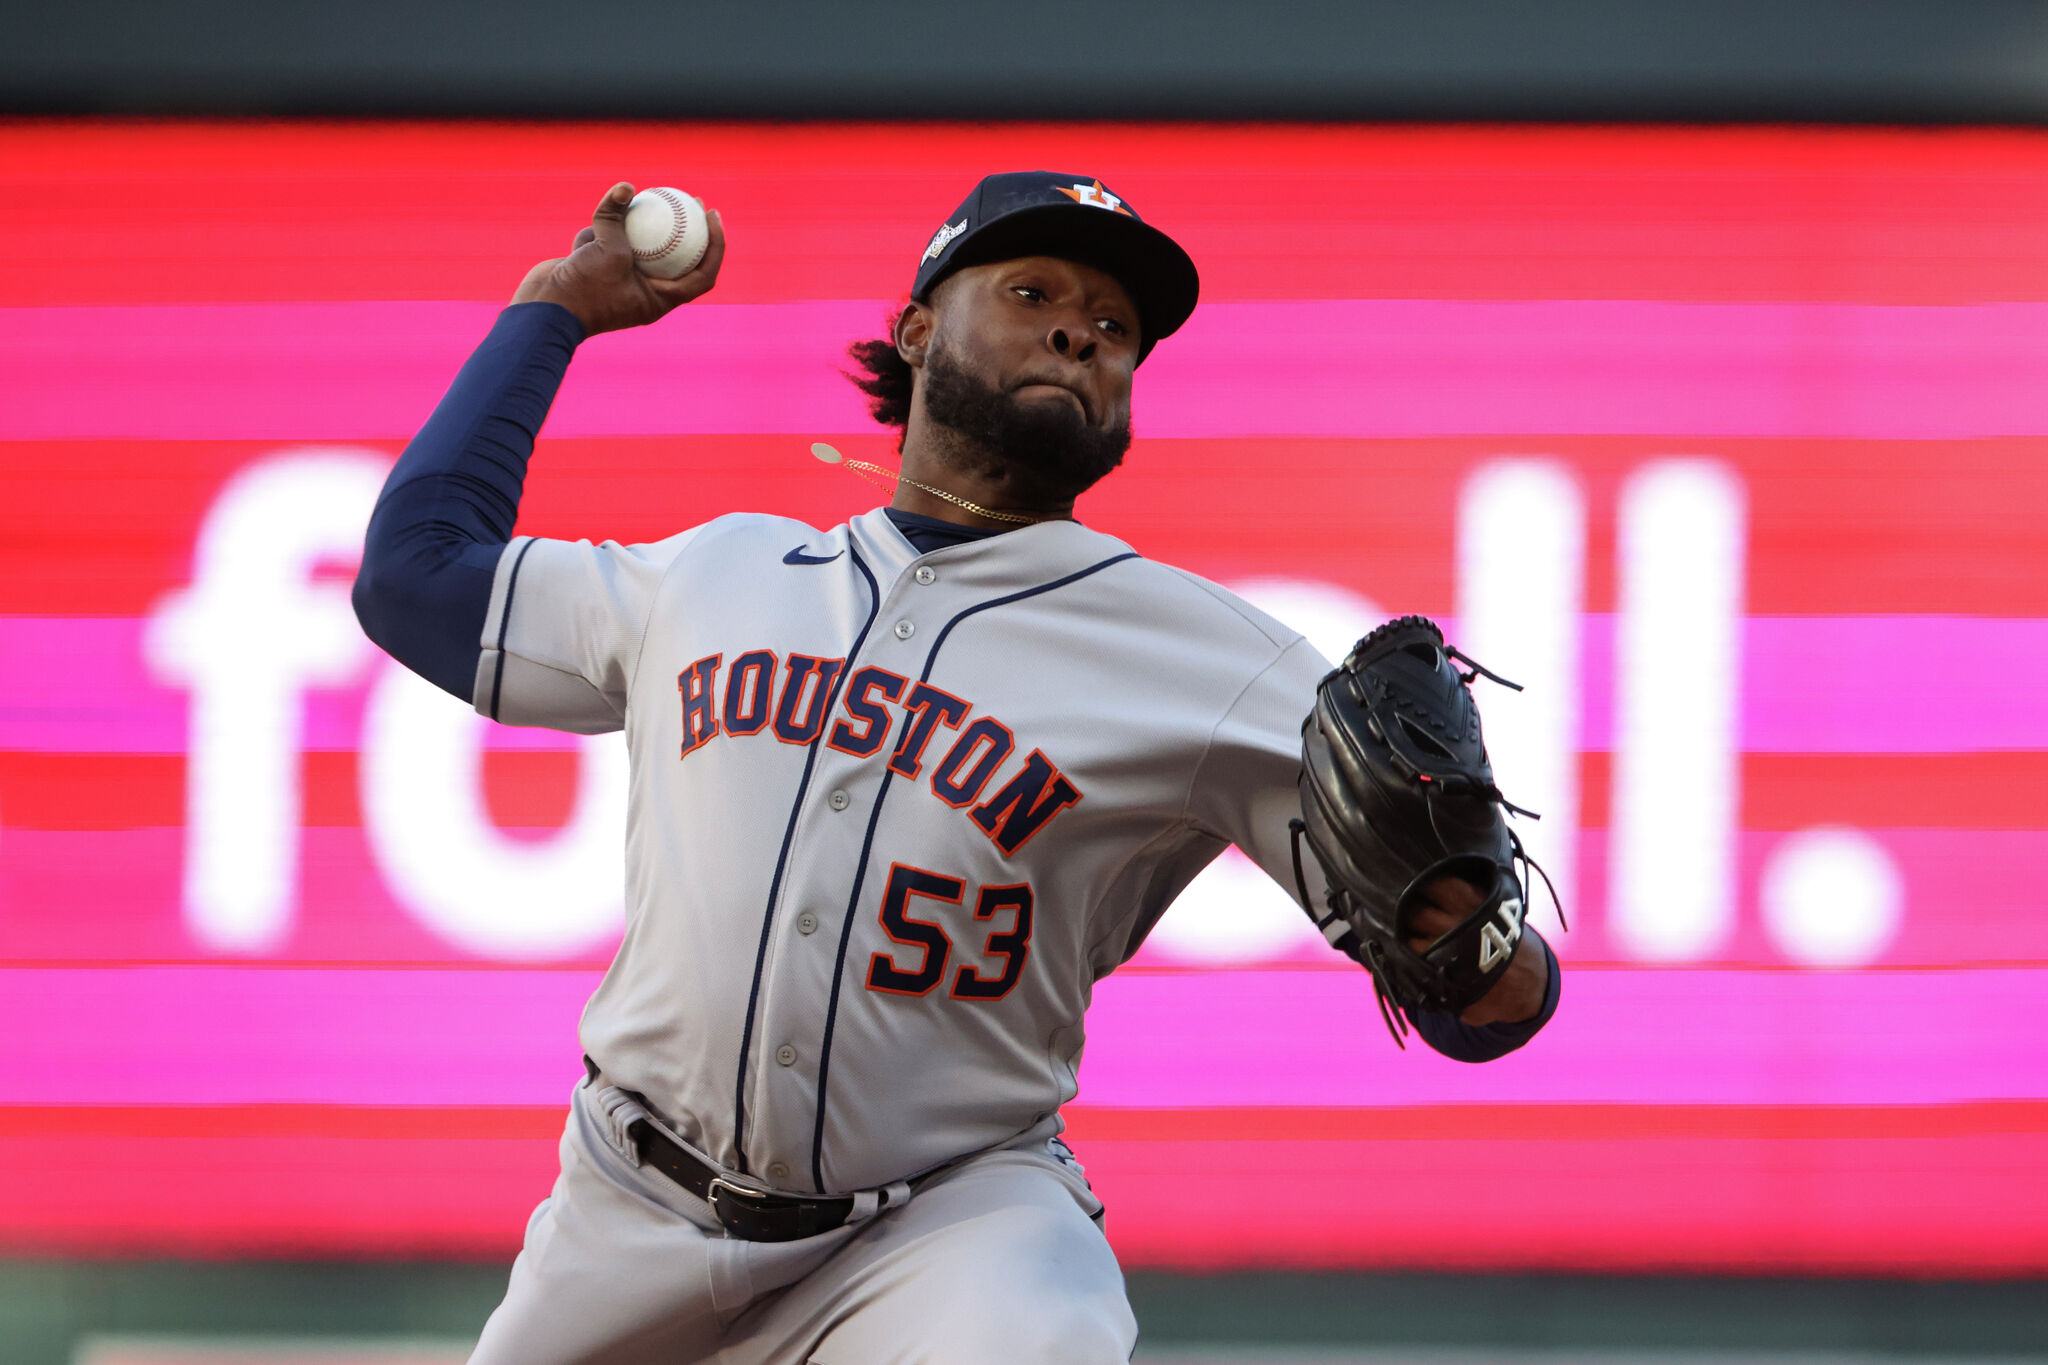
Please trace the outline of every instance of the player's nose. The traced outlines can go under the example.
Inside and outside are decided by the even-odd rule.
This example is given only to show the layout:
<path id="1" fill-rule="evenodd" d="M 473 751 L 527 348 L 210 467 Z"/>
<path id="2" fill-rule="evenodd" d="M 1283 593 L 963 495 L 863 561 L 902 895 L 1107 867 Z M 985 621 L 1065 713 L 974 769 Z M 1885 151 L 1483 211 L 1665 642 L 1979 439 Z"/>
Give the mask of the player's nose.
<path id="1" fill-rule="evenodd" d="M 1093 336 L 1065 325 L 1055 325 L 1048 334 L 1045 342 L 1053 352 L 1062 358 L 1084 363 L 1093 360 L 1098 350 L 1098 344 Z"/>

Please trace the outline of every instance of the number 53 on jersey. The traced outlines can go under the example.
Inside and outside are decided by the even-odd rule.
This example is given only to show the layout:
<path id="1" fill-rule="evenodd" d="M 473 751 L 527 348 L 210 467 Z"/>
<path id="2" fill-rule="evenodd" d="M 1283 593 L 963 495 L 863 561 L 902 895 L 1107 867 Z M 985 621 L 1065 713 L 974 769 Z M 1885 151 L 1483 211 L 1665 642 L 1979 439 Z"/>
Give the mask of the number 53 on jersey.
<path id="1" fill-rule="evenodd" d="M 910 952 L 875 952 L 871 957 L 865 979 L 869 990 L 885 993 L 925 997 L 947 979 L 947 970 L 954 957 L 954 932 L 982 937 L 979 953 L 953 970 L 948 995 L 954 1000 L 985 1002 L 1003 1000 L 1015 987 L 1027 962 L 1035 897 L 1029 883 L 983 886 L 973 900 L 971 920 L 966 912 L 966 883 L 958 878 L 899 863 L 892 866 L 880 909 L 881 926 L 890 939 Z M 929 906 L 912 904 L 914 899 L 935 902 Z M 919 918 L 912 909 L 936 918 Z"/>

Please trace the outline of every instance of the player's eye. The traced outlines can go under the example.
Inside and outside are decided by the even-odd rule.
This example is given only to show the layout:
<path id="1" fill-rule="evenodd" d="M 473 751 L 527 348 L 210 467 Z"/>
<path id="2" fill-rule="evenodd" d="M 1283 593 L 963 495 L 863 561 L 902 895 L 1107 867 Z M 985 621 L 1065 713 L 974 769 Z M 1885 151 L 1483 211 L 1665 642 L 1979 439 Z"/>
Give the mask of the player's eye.
<path id="1" fill-rule="evenodd" d="M 1129 335 L 1129 330 L 1122 321 L 1114 317 L 1105 317 L 1098 320 L 1100 325 L 1107 331 L 1112 334 L 1120 337 Z"/>
<path id="2" fill-rule="evenodd" d="M 1046 292 L 1034 286 L 1024 285 L 1013 286 L 1013 292 L 1032 302 L 1039 302 L 1044 300 Z"/>

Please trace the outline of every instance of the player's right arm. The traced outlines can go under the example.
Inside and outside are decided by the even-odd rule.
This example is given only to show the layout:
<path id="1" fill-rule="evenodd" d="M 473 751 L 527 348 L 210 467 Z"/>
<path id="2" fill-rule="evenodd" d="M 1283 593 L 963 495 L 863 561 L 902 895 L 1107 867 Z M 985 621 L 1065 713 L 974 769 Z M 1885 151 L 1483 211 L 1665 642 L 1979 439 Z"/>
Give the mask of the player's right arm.
<path id="1" fill-rule="evenodd" d="M 633 187 L 620 183 L 606 193 L 567 256 L 536 264 L 388 478 L 370 523 L 352 601 L 367 636 L 405 665 L 465 701 L 473 701 L 485 623 L 518 510 L 528 458 L 575 348 L 591 334 L 650 323 L 714 286 L 725 243 L 718 214 L 710 212 L 710 245 L 697 268 L 674 280 L 652 278 L 635 269 L 623 222 Z"/>

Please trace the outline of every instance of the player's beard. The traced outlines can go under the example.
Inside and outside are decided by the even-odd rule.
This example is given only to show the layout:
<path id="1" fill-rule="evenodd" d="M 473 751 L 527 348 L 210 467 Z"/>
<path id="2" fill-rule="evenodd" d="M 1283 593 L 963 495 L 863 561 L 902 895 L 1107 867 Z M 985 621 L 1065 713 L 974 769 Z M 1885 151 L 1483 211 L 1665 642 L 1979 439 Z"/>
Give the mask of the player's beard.
<path id="1" fill-rule="evenodd" d="M 938 442 L 940 457 L 967 473 L 1006 481 L 1021 506 L 1063 507 L 1121 464 L 1132 438 L 1128 419 L 1108 430 L 1093 426 L 1076 404 L 1023 402 L 968 371 L 942 349 L 928 353 L 923 394 L 925 415 L 954 438 Z"/>

